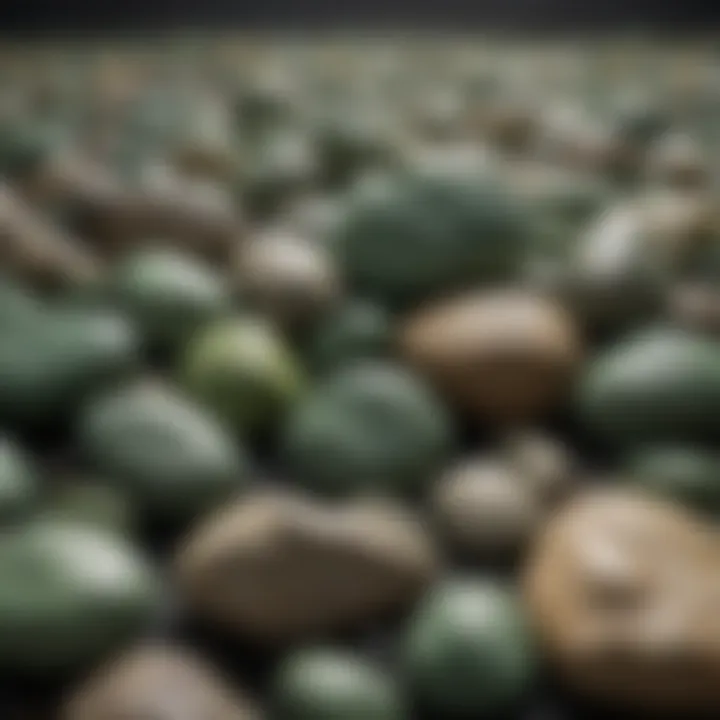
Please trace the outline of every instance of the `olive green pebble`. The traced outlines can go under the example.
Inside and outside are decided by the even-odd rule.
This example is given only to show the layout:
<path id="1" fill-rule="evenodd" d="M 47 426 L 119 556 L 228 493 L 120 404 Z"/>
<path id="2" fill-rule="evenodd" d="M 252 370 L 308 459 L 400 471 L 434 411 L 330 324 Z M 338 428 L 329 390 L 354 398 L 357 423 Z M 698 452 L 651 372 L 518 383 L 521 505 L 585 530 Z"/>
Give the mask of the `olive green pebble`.
<path id="1" fill-rule="evenodd" d="M 183 523 L 213 508 L 241 491 L 248 482 L 248 462 L 239 442 L 219 421 L 194 403 L 172 389 L 148 383 L 135 383 L 100 396 L 88 405 L 80 419 L 77 436 L 78 447 L 94 471 L 109 484 L 128 494 L 148 518 L 162 521 Z"/>
<path id="2" fill-rule="evenodd" d="M 410 619 L 403 645 L 403 663 L 410 689 L 420 706 L 443 717 L 471 717 L 508 710 L 521 701 L 533 682 L 535 662 L 530 640 L 518 602 L 513 592 L 490 580 L 452 579 L 432 589 Z"/>
<path id="3" fill-rule="evenodd" d="M 307 354 L 309 364 L 315 372 L 326 373 L 338 369 L 358 360 L 384 356 L 389 353 L 392 345 L 392 318 L 381 306 L 363 300 L 352 300 L 342 305 L 322 322 L 310 341 Z"/>
<path id="4" fill-rule="evenodd" d="M 115 269 L 109 284 L 109 294 L 116 304 L 134 320 L 142 332 L 147 344 L 154 348 L 176 349 L 188 340 L 198 329 L 228 312 L 231 307 L 231 293 L 224 279 L 198 261 L 173 250 L 153 247 L 139 251 L 124 259 Z"/>
<path id="5" fill-rule="evenodd" d="M 318 648 L 296 651 L 282 662 L 275 678 L 271 695 L 271 720 L 406 720 L 408 716 L 401 693 L 392 678 L 380 668 L 348 651 Z"/>
<path id="6" fill-rule="evenodd" d="M 27 515 L 37 502 L 40 493 L 39 480 L 35 467 L 23 450 L 7 438 L 0 438 L 0 523 L 12 522 Z"/>
<path id="7" fill-rule="evenodd" d="M 0 536 L 0 666 L 21 674 L 54 674 L 66 672 L 96 661 L 107 653 L 144 633 L 160 607 L 163 593 L 152 569 L 133 548 L 114 536 L 88 527 L 59 521 L 39 520 Z"/>
<path id="8" fill-rule="evenodd" d="M 720 342 L 677 329 L 657 327 L 643 330 L 604 351 L 588 365 L 579 388 L 579 411 L 586 425 L 600 437 L 622 448 L 632 449 L 651 443 L 696 442 L 711 441 L 720 435 L 717 419 L 720 409 Z"/>
<path id="9" fill-rule="evenodd" d="M 346 496 L 369 493 L 416 496 L 424 492 L 446 462 L 453 445 L 451 422 L 445 408 L 425 385 L 410 372 L 389 362 L 370 360 L 360 361 L 329 376 L 317 384 L 289 418 L 282 437 L 282 452 L 288 468 L 299 485 L 323 495 Z"/>
<path id="10" fill-rule="evenodd" d="M 720 518 L 720 456 L 709 450 L 688 446 L 662 446 L 642 449 L 628 462 L 625 476 L 627 482 L 682 504 L 691 509 L 716 518 Z"/>
<path id="11" fill-rule="evenodd" d="M 191 340 L 181 361 L 180 382 L 195 398 L 240 433 L 263 430 L 274 424 L 296 401 L 305 386 L 302 373 L 293 355 L 271 325 L 257 318 L 243 317 L 219 322 L 208 327 Z"/>
<path id="12" fill-rule="evenodd" d="M 525 260 L 530 229 L 526 205 L 490 175 L 427 171 L 416 174 L 385 178 L 380 192 L 357 189 L 352 195 L 344 218 L 335 229 L 335 245 L 341 267 L 350 285 L 358 294 L 392 307 L 404 307 L 463 286 L 506 280 L 517 274 Z"/>

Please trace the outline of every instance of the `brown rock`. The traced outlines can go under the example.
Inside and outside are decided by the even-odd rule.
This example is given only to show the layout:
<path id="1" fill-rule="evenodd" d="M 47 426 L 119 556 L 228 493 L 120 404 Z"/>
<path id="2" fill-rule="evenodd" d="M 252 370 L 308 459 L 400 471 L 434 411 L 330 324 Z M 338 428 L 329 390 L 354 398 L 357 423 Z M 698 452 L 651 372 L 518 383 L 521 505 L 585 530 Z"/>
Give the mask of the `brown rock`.
<path id="1" fill-rule="evenodd" d="M 149 239 L 157 238 L 170 245 L 182 248 L 210 261 L 222 263 L 228 260 L 241 231 L 240 222 L 234 210 L 221 193 L 215 193 L 211 186 L 175 178 L 165 186 L 133 189 L 123 188 L 118 191 L 87 199 L 86 214 L 92 234 L 110 250 L 122 252 L 141 246 Z"/>
<path id="2" fill-rule="evenodd" d="M 255 306 L 285 329 L 294 330 L 307 327 L 333 306 L 340 296 L 340 281 L 337 270 L 328 252 L 320 245 L 285 232 L 277 232 L 258 237 L 239 248 L 236 260 L 236 274 L 241 293 Z"/>
<path id="3" fill-rule="evenodd" d="M 548 299 L 519 291 L 480 292 L 479 293 L 444 302 L 421 311 L 407 322 L 402 331 L 400 342 L 402 351 L 411 364 L 424 374 L 451 400 L 482 419 L 497 422 L 523 421 L 542 414 L 558 402 L 568 387 L 581 356 L 580 342 L 573 323 L 562 307 Z"/>
<path id="4" fill-rule="evenodd" d="M 565 497 L 573 490 L 576 477 L 576 461 L 566 446 L 550 437 L 525 430 L 513 433 L 506 438 L 503 451 L 507 463 L 539 499 L 546 509 Z"/>
<path id="5" fill-rule="evenodd" d="M 60 287 L 92 281 L 96 278 L 100 270 L 96 260 L 89 251 L 73 238 L 67 236 L 37 214 L 7 187 L 0 187 L 0 256 L 3 268 L 32 285 L 44 287 Z"/>
<path id="6" fill-rule="evenodd" d="M 576 689 L 610 703 L 639 709 L 680 711 L 720 710 L 720 617 L 716 611 L 720 594 L 720 544 L 716 531 L 677 506 L 639 494 L 612 489 L 588 491 L 554 518 L 538 539 L 525 578 L 526 604 L 544 650 Z"/>
<path id="7" fill-rule="evenodd" d="M 537 132 L 537 108 L 531 104 L 512 98 L 496 102 L 492 107 L 487 110 L 484 119 L 484 130 L 487 138 L 498 147 L 513 152 L 525 151 L 531 145 Z"/>
<path id="8" fill-rule="evenodd" d="M 669 299 L 669 316 L 683 327 L 717 337 L 720 336 L 720 293 L 713 285 L 704 283 L 682 283 L 671 291 Z"/>
<path id="9" fill-rule="evenodd" d="M 291 494 L 259 493 L 213 516 L 193 533 L 177 558 L 177 571 L 181 589 L 199 615 L 242 636 L 259 642 L 282 643 L 299 637 L 354 626 L 399 609 L 416 599 L 433 577 L 437 566 L 433 549 L 420 524 L 394 505 L 373 501 L 363 501 L 342 506 L 326 506 Z"/>
<path id="10" fill-rule="evenodd" d="M 700 188 L 708 185 L 711 179 L 710 164 L 701 146 L 695 142 L 691 136 L 681 133 L 673 133 L 662 137 L 650 150 L 647 160 L 647 173 L 650 180 L 671 187 L 683 189 Z"/>
<path id="11" fill-rule="evenodd" d="M 75 208 L 83 235 L 110 254 L 127 251 L 146 243 L 149 239 L 158 240 L 214 260 L 226 261 L 241 229 L 232 203 L 219 192 L 213 192 L 212 184 L 183 178 L 167 170 L 162 182 L 146 182 L 137 187 L 127 187 L 102 165 L 91 159 L 75 155 L 61 155 L 46 164 L 39 173 L 23 184 L 22 192 L 35 203 L 64 205 Z"/>
<path id="12" fill-rule="evenodd" d="M 601 173 L 607 171 L 616 158 L 618 151 L 617 144 L 609 129 L 602 124 L 595 121 L 579 108 L 573 105 L 551 105 L 539 120 L 539 129 L 535 145 L 537 155 L 547 162 L 555 163 L 561 167 L 575 171 Z"/>
<path id="13" fill-rule="evenodd" d="M 435 492 L 433 506 L 435 518 L 441 533 L 450 546 L 467 558 L 483 560 L 515 557 L 524 547 L 544 514 L 542 505 L 531 487 L 514 471 L 500 462 L 481 458 L 471 458 L 463 461 L 449 471 L 439 484 Z"/>
<path id="14" fill-rule="evenodd" d="M 158 644 L 139 648 L 115 660 L 95 674 L 69 698 L 61 714 L 61 720 L 160 720 L 179 720 L 203 718 L 221 720 L 259 720 L 259 713 L 242 694 L 235 691 L 218 672 L 193 653 L 183 649 L 164 646 Z"/>

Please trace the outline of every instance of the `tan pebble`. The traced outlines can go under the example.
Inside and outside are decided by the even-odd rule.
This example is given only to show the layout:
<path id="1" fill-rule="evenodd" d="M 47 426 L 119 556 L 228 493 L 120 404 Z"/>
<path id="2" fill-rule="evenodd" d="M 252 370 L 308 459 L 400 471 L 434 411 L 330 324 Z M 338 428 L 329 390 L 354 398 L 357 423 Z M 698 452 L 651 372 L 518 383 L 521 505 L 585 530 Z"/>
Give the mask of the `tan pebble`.
<path id="1" fill-rule="evenodd" d="M 198 615 L 237 634 L 260 642 L 281 643 L 305 636 L 360 625 L 384 614 L 397 611 L 413 602 L 433 578 L 437 568 L 434 549 L 420 522 L 400 507 L 382 501 L 360 501 L 341 506 L 327 505 L 289 493 L 259 493 L 221 512 L 194 531 L 177 557 L 177 574 L 181 589 Z"/>
<path id="2" fill-rule="evenodd" d="M 538 295 L 517 291 L 478 292 L 423 309 L 408 320 L 401 331 L 400 344 L 404 356 L 454 403 L 485 421 L 501 423 L 523 421 L 542 415 L 558 404 L 568 389 L 581 357 L 581 344 L 573 321 L 560 305 Z"/>

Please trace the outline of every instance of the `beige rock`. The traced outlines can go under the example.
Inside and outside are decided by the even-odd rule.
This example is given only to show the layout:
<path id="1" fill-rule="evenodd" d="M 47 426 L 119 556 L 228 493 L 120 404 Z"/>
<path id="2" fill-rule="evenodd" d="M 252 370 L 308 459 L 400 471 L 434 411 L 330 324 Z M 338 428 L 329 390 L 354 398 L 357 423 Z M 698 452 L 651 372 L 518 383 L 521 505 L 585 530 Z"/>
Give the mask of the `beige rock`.
<path id="1" fill-rule="evenodd" d="M 259 720 L 260 715 L 251 702 L 229 685 L 217 671 L 196 655 L 186 650 L 157 644 L 138 648 L 113 661 L 87 680 L 67 701 L 61 714 L 61 720 L 146 720 L 181 720 L 201 718 L 224 720 Z"/>
<path id="2" fill-rule="evenodd" d="M 552 438 L 529 430 L 520 430 L 509 435 L 505 440 L 503 454 L 508 464 L 523 481 L 524 485 L 530 488 L 545 508 L 550 508 L 573 491 L 577 474 L 576 461 L 566 446 Z"/>
<path id="3" fill-rule="evenodd" d="M 230 198 L 215 190 L 211 183 L 181 177 L 166 166 L 159 166 L 163 173 L 161 180 L 154 174 L 138 187 L 129 187 L 120 182 L 107 168 L 92 159 L 73 154 L 55 156 L 34 176 L 23 185 L 23 193 L 34 202 L 67 205 L 76 209 L 81 217 L 83 236 L 111 254 L 133 249 L 150 240 L 159 240 L 211 259 L 226 262 L 243 228 Z"/>
<path id="4" fill-rule="evenodd" d="M 258 308 L 285 329 L 293 330 L 305 327 L 331 308 L 340 297 L 341 285 L 337 270 L 328 252 L 320 245 L 286 232 L 280 231 L 259 236 L 239 248 L 236 259 L 236 277 L 241 292 Z"/>
<path id="5" fill-rule="evenodd" d="M 465 557 L 481 560 L 514 557 L 523 549 L 543 516 L 543 507 L 533 490 L 511 469 L 500 462 L 481 458 L 471 458 L 463 461 L 448 472 L 438 485 L 433 502 L 434 515 L 441 534 L 450 545 Z"/>
<path id="6" fill-rule="evenodd" d="M 580 238 L 569 265 L 570 284 L 568 303 L 588 326 L 611 328 L 656 312 L 663 303 L 666 287 L 665 278 L 703 251 L 709 242 L 714 242 L 720 226 L 714 202 L 702 194 L 661 190 L 623 201 L 609 208 L 594 220 Z"/>
<path id="7" fill-rule="evenodd" d="M 527 607 L 543 650 L 575 689 L 608 702 L 637 709 L 691 711 L 720 709 L 720 616 L 717 611 L 720 594 L 720 542 L 716 531 L 675 505 L 639 494 L 615 489 L 594 489 L 584 494 L 557 515 L 538 538 L 524 580 Z"/>
<path id="8" fill-rule="evenodd" d="M 709 284 L 693 283 L 682 283 L 674 288 L 670 293 L 668 310 L 670 317 L 683 327 L 701 332 L 716 337 L 720 337 L 720 292 L 713 286 Z"/>
<path id="9" fill-rule="evenodd" d="M 484 420 L 496 422 L 524 421 L 542 414 L 557 404 L 567 390 L 581 356 L 581 344 L 573 322 L 564 309 L 550 300 L 531 293 L 510 290 L 478 293 L 443 302 L 421 311 L 407 322 L 401 332 L 400 347 L 407 360 L 426 376 L 452 401 Z"/>
<path id="10" fill-rule="evenodd" d="M 707 186 L 711 178 L 710 165 L 702 147 L 694 141 L 692 137 L 683 133 L 673 133 L 664 136 L 651 148 L 647 160 L 647 175 L 650 180 L 670 187 L 683 188 L 698 188 Z"/>
<path id="11" fill-rule="evenodd" d="M 32 285 L 58 287 L 92 281 L 99 275 L 100 267 L 91 253 L 76 240 L 64 234 L 40 216 L 9 188 L 0 187 L 0 254 L 3 268 Z"/>
<path id="12" fill-rule="evenodd" d="M 327 506 L 288 493 L 259 493 L 223 511 L 195 530 L 177 557 L 177 574 L 181 590 L 199 615 L 240 635 L 260 642 L 281 643 L 312 634 L 357 626 L 378 616 L 397 610 L 414 601 L 436 574 L 436 560 L 433 547 L 418 521 L 396 506 L 380 501 L 362 501 L 342 506 Z"/>

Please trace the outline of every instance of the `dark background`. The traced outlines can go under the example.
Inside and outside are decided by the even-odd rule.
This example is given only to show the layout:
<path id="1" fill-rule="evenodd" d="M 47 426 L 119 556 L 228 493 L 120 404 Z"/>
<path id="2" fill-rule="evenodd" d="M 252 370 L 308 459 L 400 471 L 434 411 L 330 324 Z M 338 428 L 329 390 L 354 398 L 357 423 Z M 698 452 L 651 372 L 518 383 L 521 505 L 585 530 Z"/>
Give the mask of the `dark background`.
<path id="1" fill-rule="evenodd" d="M 492 27 L 520 28 L 528 30 L 572 27 L 593 30 L 636 28 L 669 32 L 700 29 L 711 31 L 720 21 L 720 4 L 715 0 L 526 0 L 305 0 L 166 0 L 0 0 L 0 32 L 60 32 L 146 30 L 160 28 L 227 27 L 229 23 L 241 29 L 269 28 L 282 29 L 384 27 L 480 30 Z"/>

